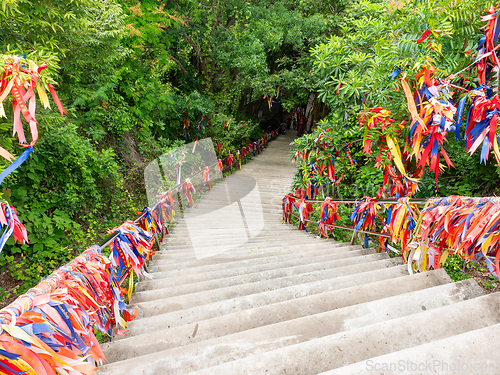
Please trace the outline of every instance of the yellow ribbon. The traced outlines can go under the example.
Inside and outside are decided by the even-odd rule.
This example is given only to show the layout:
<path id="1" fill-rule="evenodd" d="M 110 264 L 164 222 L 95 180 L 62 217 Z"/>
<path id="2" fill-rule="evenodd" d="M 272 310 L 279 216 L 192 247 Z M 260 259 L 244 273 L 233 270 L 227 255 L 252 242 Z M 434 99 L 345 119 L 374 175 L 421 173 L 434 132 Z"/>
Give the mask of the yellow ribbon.
<path id="1" fill-rule="evenodd" d="M 420 125 L 421 125 L 423 129 L 426 129 L 426 126 L 424 122 L 418 113 L 416 107 L 411 90 L 405 78 L 401 78 L 400 80 L 402 85 L 403 90 L 405 94 L 407 100 L 408 106 L 413 122 L 418 121 Z"/>
<path id="2" fill-rule="evenodd" d="M 391 153 L 393 157 L 394 162 L 400 173 L 406 178 L 411 181 L 415 183 L 419 183 L 419 179 L 416 179 L 411 177 L 407 174 L 402 161 L 401 152 L 398 143 L 394 141 L 391 137 L 387 136 L 386 138 L 387 140 L 387 144 Z"/>
<path id="3" fill-rule="evenodd" d="M 45 109 L 50 108 L 50 103 L 48 99 L 48 97 L 41 83 L 36 86 L 36 87 L 38 94 L 40 100 L 44 106 Z"/>

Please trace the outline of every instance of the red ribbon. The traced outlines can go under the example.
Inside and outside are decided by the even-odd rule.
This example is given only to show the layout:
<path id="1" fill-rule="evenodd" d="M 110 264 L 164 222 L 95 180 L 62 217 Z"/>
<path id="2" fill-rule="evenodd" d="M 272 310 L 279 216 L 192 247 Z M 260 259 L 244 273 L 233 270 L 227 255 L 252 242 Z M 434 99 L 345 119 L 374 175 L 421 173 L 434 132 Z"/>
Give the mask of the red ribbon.
<path id="1" fill-rule="evenodd" d="M 60 100 L 57 95 L 53 86 L 51 83 L 47 83 L 49 89 L 51 93 L 55 103 L 59 110 L 62 116 L 65 114 L 67 115 L 67 114 Z"/>

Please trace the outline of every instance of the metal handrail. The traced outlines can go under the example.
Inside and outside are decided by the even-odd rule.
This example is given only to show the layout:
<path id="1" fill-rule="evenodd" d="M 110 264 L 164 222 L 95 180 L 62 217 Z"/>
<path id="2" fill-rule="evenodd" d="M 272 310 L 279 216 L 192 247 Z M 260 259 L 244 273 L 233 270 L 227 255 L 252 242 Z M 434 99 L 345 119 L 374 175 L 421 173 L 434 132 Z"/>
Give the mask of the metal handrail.
<path id="1" fill-rule="evenodd" d="M 357 230 L 354 228 L 333 224 L 325 224 L 325 226 L 352 231 L 353 233 L 351 240 L 351 244 L 354 244 L 355 238 L 357 233 L 363 233 L 391 239 L 393 237 L 389 234 L 378 232 L 362 230 Z M 347 204 L 355 204 L 359 203 L 359 200 L 336 200 L 330 199 L 330 202 L 334 203 Z M 386 204 L 395 204 L 399 203 L 398 200 L 392 199 L 382 199 L 377 201 L 377 203 Z M 300 216 L 291 211 L 290 215 L 295 217 L 304 222 L 313 222 L 318 224 L 318 221 L 306 219 L 301 219 Z M 304 199 L 303 202 L 310 203 L 323 203 L 325 200 L 309 199 Z M 410 201 L 409 204 L 425 205 L 426 203 L 422 201 Z M 300 199 L 300 198 L 289 193 L 286 196 L 296 199 Z"/>
<path id="2" fill-rule="evenodd" d="M 360 199 L 354 200 L 339 200 L 331 199 L 330 197 L 330 202 L 334 203 L 347 204 L 355 204 L 359 203 Z M 380 199 L 376 201 L 378 202 L 376 203 L 386 204 L 397 204 L 399 203 L 397 199 Z M 325 200 L 311 199 L 304 199 L 304 202 L 309 203 L 323 203 L 324 201 Z M 409 200 L 409 204 L 425 205 L 427 203 L 424 201 L 413 201 Z M 300 197 L 295 196 L 291 194 L 286 195 L 296 199 L 300 199 Z"/>
<path id="3" fill-rule="evenodd" d="M 357 230 L 354 228 L 339 225 L 333 224 L 324 224 L 325 226 L 342 229 L 353 231 L 357 233 L 364 233 L 381 236 L 382 237 L 390 238 L 392 237 L 388 234 L 387 234 L 376 232 L 361 230 Z M 317 224 L 319 222 L 318 221 L 307 219 L 302 219 L 306 222 L 312 222 Z M 296 214 L 292 213 L 290 214 L 295 217 L 300 219 L 300 216 Z"/>

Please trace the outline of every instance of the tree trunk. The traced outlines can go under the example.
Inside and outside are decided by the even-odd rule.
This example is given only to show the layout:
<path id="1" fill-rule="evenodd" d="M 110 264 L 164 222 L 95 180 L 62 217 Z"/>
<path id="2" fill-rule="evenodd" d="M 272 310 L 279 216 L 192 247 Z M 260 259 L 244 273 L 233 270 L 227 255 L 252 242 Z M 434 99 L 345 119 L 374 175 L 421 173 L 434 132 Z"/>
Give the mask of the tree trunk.
<path id="1" fill-rule="evenodd" d="M 311 130 L 311 129 L 313 118 L 314 101 L 316 97 L 316 93 L 310 93 L 309 96 L 306 107 L 305 115 L 307 118 L 307 123 L 306 127 L 307 131 Z"/>
<path id="2" fill-rule="evenodd" d="M 323 110 L 322 112 L 321 119 L 325 118 L 327 116 L 328 112 L 328 105 L 327 107 L 326 102 L 323 106 Z"/>
<path id="3" fill-rule="evenodd" d="M 197 57 L 200 64 L 199 70 L 202 77 L 205 77 L 207 74 L 206 57 L 202 54 L 201 50 L 197 44 L 191 39 L 189 35 L 182 33 L 184 34 L 181 34 L 184 38 L 192 47 L 195 52 Z"/>

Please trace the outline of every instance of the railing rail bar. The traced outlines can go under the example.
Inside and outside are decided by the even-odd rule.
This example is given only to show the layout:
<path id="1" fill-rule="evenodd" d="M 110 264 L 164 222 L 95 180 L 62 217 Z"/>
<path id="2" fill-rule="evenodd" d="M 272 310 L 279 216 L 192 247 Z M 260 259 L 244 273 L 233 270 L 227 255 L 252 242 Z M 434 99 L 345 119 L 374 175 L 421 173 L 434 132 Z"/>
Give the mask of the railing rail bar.
<path id="1" fill-rule="evenodd" d="M 347 204 L 355 204 L 359 203 L 360 200 L 340 200 L 330 199 L 330 201 L 334 203 Z M 381 199 L 377 201 L 377 203 L 386 204 L 397 204 L 399 200 L 391 199 Z M 304 202 L 309 203 L 323 203 L 324 201 L 325 200 L 311 199 L 305 199 Z M 426 203 L 427 202 L 421 201 L 415 201 L 409 200 L 409 204 L 425 205 Z M 291 194 L 286 195 L 295 199 L 301 199 Z"/>
<path id="2" fill-rule="evenodd" d="M 354 228 L 339 225 L 331 224 L 324 224 L 327 226 L 342 229 L 353 231 L 357 233 L 365 233 L 378 236 L 387 238 L 391 238 L 390 234 L 386 234 L 378 232 L 367 231 L 361 230 L 357 230 Z M 312 222 L 317 224 L 319 222 L 317 221 L 306 219 L 304 219 L 305 222 Z M 292 215 L 300 220 L 300 216 L 294 213 L 291 213 L 291 217 Z"/>

